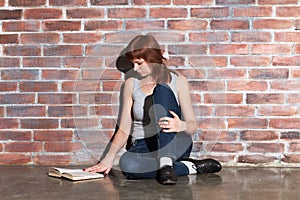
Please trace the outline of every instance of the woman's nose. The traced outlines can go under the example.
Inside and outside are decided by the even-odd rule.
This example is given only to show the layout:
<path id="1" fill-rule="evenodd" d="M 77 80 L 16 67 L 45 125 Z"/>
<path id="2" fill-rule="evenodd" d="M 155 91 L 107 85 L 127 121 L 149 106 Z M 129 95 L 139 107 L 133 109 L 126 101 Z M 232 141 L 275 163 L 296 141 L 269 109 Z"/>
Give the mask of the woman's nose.
<path id="1" fill-rule="evenodd" d="M 133 70 L 136 71 L 137 71 L 137 70 L 139 66 L 137 63 L 134 63 L 134 67 Z"/>

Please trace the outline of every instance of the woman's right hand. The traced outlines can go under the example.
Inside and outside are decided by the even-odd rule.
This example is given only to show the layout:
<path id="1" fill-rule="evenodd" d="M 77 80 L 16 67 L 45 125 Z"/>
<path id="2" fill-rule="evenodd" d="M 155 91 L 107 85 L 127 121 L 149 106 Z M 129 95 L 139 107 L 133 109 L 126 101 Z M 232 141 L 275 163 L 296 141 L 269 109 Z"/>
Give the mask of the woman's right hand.
<path id="1" fill-rule="evenodd" d="M 109 173 L 113 165 L 113 160 L 109 160 L 104 158 L 101 162 L 95 165 L 84 169 L 84 171 L 90 172 L 94 172 L 94 173 L 98 172 L 103 173 L 106 175 Z"/>

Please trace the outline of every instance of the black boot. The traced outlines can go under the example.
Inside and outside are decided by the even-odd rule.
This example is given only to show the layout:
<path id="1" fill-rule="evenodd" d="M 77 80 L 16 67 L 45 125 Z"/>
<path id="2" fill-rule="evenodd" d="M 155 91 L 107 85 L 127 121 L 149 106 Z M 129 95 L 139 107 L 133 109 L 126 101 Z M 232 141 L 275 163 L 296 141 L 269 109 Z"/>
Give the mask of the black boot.
<path id="1" fill-rule="evenodd" d="M 167 185 L 172 185 L 176 184 L 177 180 L 177 177 L 175 171 L 172 166 L 164 165 L 166 166 L 164 166 L 157 171 L 157 180 L 160 184 Z"/>
<path id="2" fill-rule="evenodd" d="M 215 173 L 221 171 L 222 167 L 220 163 L 217 161 L 213 159 L 207 158 L 209 159 L 198 160 L 190 158 L 185 158 L 180 161 L 188 161 L 194 163 L 196 171 L 200 174 L 207 173 Z"/>

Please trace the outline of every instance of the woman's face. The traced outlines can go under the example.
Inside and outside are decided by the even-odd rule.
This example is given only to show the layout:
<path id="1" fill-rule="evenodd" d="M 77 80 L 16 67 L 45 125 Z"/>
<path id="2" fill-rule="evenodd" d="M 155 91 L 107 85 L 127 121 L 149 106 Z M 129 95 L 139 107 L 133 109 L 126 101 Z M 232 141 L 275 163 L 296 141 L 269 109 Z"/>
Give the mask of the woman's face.
<path id="1" fill-rule="evenodd" d="M 151 74 L 151 70 L 148 64 L 143 58 L 138 58 L 140 59 L 135 59 L 132 61 L 134 65 L 134 71 L 135 71 L 142 77 L 143 77 L 147 76 Z"/>

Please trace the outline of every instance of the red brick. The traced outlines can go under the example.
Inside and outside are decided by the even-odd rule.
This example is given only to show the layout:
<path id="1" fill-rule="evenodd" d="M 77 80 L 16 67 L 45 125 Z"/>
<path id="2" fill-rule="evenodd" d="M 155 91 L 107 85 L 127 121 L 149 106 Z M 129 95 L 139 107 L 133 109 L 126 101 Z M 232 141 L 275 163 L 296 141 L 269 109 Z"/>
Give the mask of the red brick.
<path id="1" fill-rule="evenodd" d="M 201 131 L 200 138 L 201 141 L 226 141 L 230 142 L 235 141 L 238 139 L 238 134 L 234 132 L 226 131 Z"/>
<path id="2" fill-rule="evenodd" d="M 271 17 L 272 15 L 272 8 L 271 6 L 265 7 L 257 7 L 257 6 L 255 7 L 238 8 L 234 8 L 234 16 L 237 17 Z"/>
<path id="3" fill-rule="evenodd" d="M 235 80 L 231 81 L 228 81 L 227 89 L 230 91 L 264 91 L 268 89 L 268 85 L 267 81 L 249 81 L 245 80 L 237 81 L 239 80 Z"/>
<path id="4" fill-rule="evenodd" d="M 145 18 L 146 14 L 146 10 L 142 8 L 108 8 L 108 18 L 119 18 L 123 19 L 124 18 Z"/>
<path id="5" fill-rule="evenodd" d="M 20 59 L 18 58 L 14 58 L 0 57 L 0 67 L 3 68 L 7 68 L 5 67 L 9 68 L 13 67 L 14 68 L 18 68 L 20 65 Z"/>
<path id="6" fill-rule="evenodd" d="M 271 118 L 269 124 L 270 122 L 270 128 L 281 129 L 299 129 L 300 127 L 300 119 L 298 118 L 279 118 L 275 119 Z"/>
<path id="7" fill-rule="evenodd" d="M 205 94 L 204 96 L 205 100 L 204 98 L 205 103 L 216 104 L 238 104 L 242 103 L 243 99 L 243 95 L 241 94 L 222 93 L 217 93 L 219 94 L 211 93 L 213 94 Z"/>
<path id="8" fill-rule="evenodd" d="M 7 109 L 7 116 L 10 117 L 41 117 L 46 115 L 46 108 L 43 106 L 8 106 Z"/>
<path id="9" fill-rule="evenodd" d="M 217 106 L 215 110 L 215 115 L 218 116 L 254 116 L 255 110 L 255 108 L 250 106 Z"/>
<path id="10" fill-rule="evenodd" d="M 283 4 L 281 5 L 292 4 L 296 4 L 298 3 L 297 0 L 258 0 L 258 4 L 266 5 L 266 4 L 270 5 Z"/>
<path id="11" fill-rule="evenodd" d="M 254 66 L 269 66 L 271 62 L 270 63 L 270 58 L 266 56 L 232 56 L 230 59 L 230 65 L 235 66 L 245 66 L 249 67 Z"/>
<path id="12" fill-rule="evenodd" d="M 103 91 L 120 91 L 121 89 L 122 84 L 123 86 L 124 81 L 104 81 L 103 84 Z"/>
<path id="13" fill-rule="evenodd" d="M 59 126 L 59 121 L 56 119 L 42 119 L 38 118 L 40 119 L 20 119 L 21 127 L 23 129 L 57 129 Z"/>
<path id="14" fill-rule="evenodd" d="M 123 27 L 123 22 L 119 20 L 107 20 L 105 21 L 89 21 L 85 23 L 85 27 L 83 28 L 87 31 L 96 30 L 103 30 L 101 31 L 108 30 L 112 30 L 116 31 L 117 30 L 121 30 Z"/>
<path id="15" fill-rule="evenodd" d="M 294 143 L 290 143 L 289 152 L 300 152 L 300 144 L 296 142 L 292 142 Z"/>
<path id="16" fill-rule="evenodd" d="M 38 142 L 10 142 L 5 144 L 5 151 L 8 152 L 40 152 L 42 149 L 42 143 Z"/>
<path id="17" fill-rule="evenodd" d="M 0 6 L 2 6 L 2 8 L 5 4 L 5 0 L 0 0 Z"/>
<path id="18" fill-rule="evenodd" d="M 115 1 L 107 0 L 100 0 L 102 1 L 96 0 L 91 0 L 91 5 L 96 5 L 100 6 L 98 5 L 102 6 L 105 5 L 109 6 L 114 5 L 127 5 L 128 3 L 128 1 L 126 0 L 113 0 Z M 56 0 L 59 1 L 61 0 Z"/>
<path id="19" fill-rule="evenodd" d="M 21 43 L 24 44 L 55 44 L 60 42 L 60 35 L 56 33 L 32 33 L 28 34 L 21 34 Z"/>
<path id="20" fill-rule="evenodd" d="M 277 7 L 276 10 L 276 15 L 280 17 L 299 17 L 300 15 L 300 6 L 288 6 L 290 7 L 285 6 L 283 7 Z"/>
<path id="21" fill-rule="evenodd" d="M 166 65 L 169 66 L 184 66 L 185 60 L 183 57 L 179 56 L 170 56 L 168 60 L 166 61 Z"/>
<path id="22" fill-rule="evenodd" d="M 50 70 L 52 69 L 46 70 L 42 70 L 42 79 L 49 80 L 74 80 L 78 79 L 79 75 L 79 71 L 77 70 Z"/>
<path id="23" fill-rule="evenodd" d="M 251 143 L 247 145 L 247 150 L 248 152 L 261 153 L 280 153 L 282 152 L 284 148 L 284 144 L 276 143 Z"/>
<path id="24" fill-rule="evenodd" d="M 143 30 L 147 29 L 152 30 L 159 29 L 163 30 L 164 28 L 164 21 L 162 20 L 127 20 L 126 23 L 126 30 Z"/>
<path id="25" fill-rule="evenodd" d="M 300 56 L 274 56 L 272 60 L 273 67 L 274 66 L 299 66 L 300 64 Z"/>
<path id="26" fill-rule="evenodd" d="M 270 87 L 273 91 L 273 89 L 276 90 L 293 91 L 299 91 L 300 81 L 296 80 L 287 80 L 283 81 L 272 81 L 270 85 L 271 85 Z"/>
<path id="27" fill-rule="evenodd" d="M 67 18 L 103 18 L 104 16 L 104 9 L 94 8 L 78 8 L 74 9 L 70 9 L 66 11 Z"/>
<path id="28" fill-rule="evenodd" d="M 205 78 L 205 74 L 206 74 L 205 70 L 201 69 L 197 69 L 194 68 L 190 69 L 179 69 L 175 70 L 177 71 L 181 74 L 182 74 L 188 79 L 201 79 Z"/>
<path id="29" fill-rule="evenodd" d="M 81 143 L 69 142 L 46 142 L 44 146 L 44 150 L 47 152 L 72 152 L 81 150 L 82 146 Z"/>
<path id="30" fill-rule="evenodd" d="M 204 18 L 213 18 L 224 17 L 228 17 L 229 15 L 229 8 L 227 7 L 214 7 L 210 8 L 191 8 L 191 17 Z"/>
<path id="31" fill-rule="evenodd" d="M 62 0 L 64 1 L 58 0 L 49 0 L 49 5 L 52 6 L 87 6 L 87 4 L 86 0 Z"/>
<path id="32" fill-rule="evenodd" d="M 293 69 L 291 73 L 293 79 L 294 78 L 298 78 L 296 79 L 300 78 L 300 70 L 298 69 Z"/>
<path id="33" fill-rule="evenodd" d="M 79 21 L 44 21 L 46 22 L 42 22 L 42 26 L 44 31 L 79 31 L 81 28 L 81 22 Z"/>
<path id="34" fill-rule="evenodd" d="M 208 5 L 213 4 L 213 1 L 211 0 L 173 0 L 173 4 L 176 5 Z"/>
<path id="35" fill-rule="evenodd" d="M 48 116 L 51 117 L 70 117 L 75 116 L 73 117 L 83 116 L 87 116 L 88 113 L 87 112 L 88 108 L 85 106 L 49 106 L 48 109 Z"/>
<path id="36" fill-rule="evenodd" d="M 211 29 L 216 30 L 226 30 L 231 29 L 229 30 L 240 29 L 249 29 L 249 21 L 247 20 L 212 20 L 210 24 L 211 28 Z"/>
<path id="37" fill-rule="evenodd" d="M 71 81 L 67 81 L 62 83 L 62 91 L 76 92 L 83 91 L 99 91 L 100 87 L 100 85 L 99 81 L 77 81 L 75 82 Z"/>
<path id="38" fill-rule="evenodd" d="M 124 47 L 124 46 L 115 45 L 105 44 L 100 44 L 98 45 L 90 45 L 86 47 L 86 55 L 90 56 L 90 57 L 102 55 L 100 56 L 114 56 L 114 59 L 118 54 Z M 97 68 L 97 66 L 94 67 Z"/>
<path id="39" fill-rule="evenodd" d="M 291 45 L 279 44 L 253 44 L 253 48 L 252 50 L 254 54 L 290 54 L 292 50 L 292 46 Z"/>
<path id="40" fill-rule="evenodd" d="M 244 32 L 233 32 L 232 35 L 232 41 L 235 42 L 271 42 L 271 34 L 268 32 L 259 31 L 253 32 L 254 31 L 249 32 L 248 31 Z"/>
<path id="41" fill-rule="evenodd" d="M 35 95 L 33 94 L 17 94 L 19 93 L 14 94 L 8 93 L 10 94 L 0 94 L 0 104 L 31 104 L 35 102 Z"/>
<path id="42" fill-rule="evenodd" d="M 218 5 L 219 4 L 226 4 L 224 5 L 233 4 L 254 4 L 255 2 L 255 0 L 216 0 L 216 4 Z"/>
<path id="43" fill-rule="evenodd" d="M 104 105 L 102 106 L 96 106 L 93 111 L 95 111 L 92 113 L 100 116 L 116 116 L 118 115 L 118 111 L 119 111 L 117 106 Z"/>
<path id="44" fill-rule="evenodd" d="M 53 92 L 58 91 L 58 86 L 57 82 L 43 82 L 37 81 L 35 82 L 20 82 L 20 91 L 23 92 Z"/>
<path id="45" fill-rule="evenodd" d="M 249 77 L 255 79 L 264 79 L 262 80 L 271 79 L 287 79 L 289 76 L 289 70 L 287 69 L 251 69 L 249 72 Z"/>
<path id="46" fill-rule="evenodd" d="M 165 8 L 161 7 L 159 8 L 150 8 L 150 17 L 157 18 L 183 18 L 187 17 L 187 9 L 183 8 Z"/>
<path id="47" fill-rule="evenodd" d="M 26 67 L 31 67 L 36 68 L 34 67 L 43 68 L 50 67 L 59 68 L 61 65 L 61 61 L 60 57 L 24 57 L 23 60 L 23 66 Z"/>
<path id="48" fill-rule="evenodd" d="M 223 119 L 215 118 L 204 118 L 199 120 L 198 119 L 199 128 L 201 128 L 203 130 L 215 130 L 219 129 L 224 130 L 226 126 L 225 127 L 225 123 Z"/>
<path id="49" fill-rule="evenodd" d="M 81 56 L 83 53 L 83 49 L 81 45 L 51 45 L 53 46 L 48 46 L 44 47 L 44 55 L 47 56 Z"/>
<path id="50" fill-rule="evenodd" d="M 69 130 L 36 130 L 38 131 L 34 131 L 34 141 L 72 141 L 73 139 L 73 131 Z"/>
<path id="51" fill-rule="evenodd" d="M 170 54 L 175 55 L 197 55 L 206 54 L 207 52 L 207 45 L 189 44 L 182 44 L 178 45 L 170 45 L 169 44 L 168 49 L 170 53 Z"/>
<path id="52" fill-rule="evenodd" d="M 19 40 L 18 42 L 18 35 L 16 34 L 0 34 L 0 44 L 18 44 Z"/>
<path id="53" fill-rule="evenodd" d="M 190 41 L 195 42 L 227 42 L 229 40 L 229 36 L 227 32 L 205 32 L 203 33 L 190 33 L 189 35 Z"/>
<path id="54" fill-rule="evenodd" d="M 0 164 L 29 164 L 31 161 L 31 155 L 29 154 L 10 154 L 4 153 L 6 154 L 0 154 Z"/>
<path id="55" fill-rule="evenodd" d="M 0 119 L 0 129 L 15 129 L 19 128 L 18 124 L 18 120 L 17 119 L 1 118 Z"/>
<path id="56" fill-rule="evenodd" d="M 213 152 L 229 152 L 227 153 L 239 152 L 243 150 L 243 147 L 241 143 L 218 143 L 214 144 L 208 144 L 206 147 L 207 150 L 209 150 Z"/>
<path id="57" fill-rule="evenodd" d="M 295 53 L 300 54 L 300 44 L 295 44 Z"/>
<path id="58" fill-rule="evenodd" d="M 219 69 L 209 69 L 207 74 L 208 78 L 216 79 L 226 79 L 237 78 L 241 78 L 246 77 L 247 71 L 246 69 L 234 69 L 223 68 Z"/>
<path id="59" fill-rule="evenodd" d="M 5 140 L 9 141 L 7 140 L 14 141 L 30 141 L 32 138 L 31 134 L 32 135 L 31 131 L 21 131 L 17 130 L 15 131 L 11 130 L 9 131 L 5 130 L 1 130 L 0 133 L 0 140 Z"/>
<path id="60" fill-rule="evenodd" d="M 215 80 L 217 81 L 189 81 L 190 86 L 191 90 L 196 91 L 224 91 L 225 89 L 225 83 L 223 81 L 219 81 Z"/>
<path id="61" fill-rule="evenodd" d="M 280 104 L 284 103 L 284 94 L 282 94 L 262 93 L 260 94 L 247 94 L 247 98 L 246 100 L 248 104 Z"/>
<path id="62" fill-rule="evenodd" d="M 0 107 L 0 117 L 4 117 L 4 107 Z M 1 135 L 0 137 L 1 139 Z M 0 86 L 1 86 L 1 85 L 0 84 Z"/>
<path id="63" fill-rule="evenodd" d="M 27 19 L 57 19 L 62 18 L 62 9 L 48 8 L 40 8 L 38 9 L 26 9 L 24 12 L 24 18 Z"/>
<path id="64" fill-rule="evenodd" d="M 119 98 L 115 95 L 119 93 L 114 94 L 110 92 L 104 92 L 100 93 L 86 94 L 81 94 L 79 97 L 80 100 L 79 100 L 81 104 L 114 104 L 119 103 L 118 99 Z"/>
<path id="65" fill-rule="evenodd" d="M 213 54 L 248 54 L 249 48 L 247 44 L 215 44 L 210 46 L 210 53 Z"/>
<path id="66" fill-rule="evenodd" d="M 84 79 L 85 80 L 120 80 L 122 75 L 120 72 L 115 69 L 105 69 L 107 70 L 99 69 L 85 69 L 87 70 L 83 70 L 82 76 Z"/>
<path id="67" fill-rule="evenodd" d="M 258 110 L 258 114 L 260 115 L 267 116 L 294 116 L 298 114 L 298 110 L 297 107 L 293 106 L 260 106 Z"/>
<path id="68" fill-rule="evenodd" d="M 278 140 L 279 138 L 279 136 L 273 131 L 268 131 L 266 130 L 262 131 L 258 131 L 248 130 L 246 131 L 242 131 L 240 134 L 240 136 L 241 140 L 252 141 L 261 141 Z"/>
<path id="69" fill-rule="evenodd" d="M 227 58 L 222 56 L 190 56 L 189 59 L 189 64 L 192 66 L 197 67 L 202 66 L 209 67 L 213 66 L 214 67 L 222 67 L 227 66 Z"/>
<path id="70" fill-rule="evenodd" d="M 171 3 L 170 1 L 172 0 L 163 0 L 165 1 L 157 0 L 133 0 L 133 4 L 138 5 L 167 5 Z"/>
<path id="71" fill-rule="evenodd" d="M 10 21 L 6 22 L 2 22 L 2 30 L 5 32 L 35 32 L 39 31 L 40 27 L 40 23 L 36 21 L 23 21 L 25 22 L 17 21 Z"/>
<path id="72" fill-rule="evenodd" d="M 38 155 L 34 156 L 34 163 L 38 165 L 70 165 L 71 163 L 71 156 L 69 155 L 57 155 L 49 154 L 51 155 L 43 154 L 42 155 Z"/>
<path id="73" fill-rule="evenodd" d="M 82 69 L 89 68 L 101 68 L 103 64 L 103 59 L 100 57 L 96 57 L 88 56 L 86 57 L 67 57 L 63 59 L 64 67 L 67 68 L 84 68 Z"/>
<path id="74" fill-rule="evenodd" d="M 300 94 L 288 94 L 287 99 L 288 99 L 288 103 L 300 103 Z"/>
<path id="75" fill-rule="evenodd" d="M 17 10 L 0 10 L 0 20 L 4 20 L 17 19 L 21 19 L 22 15 L 22 13 L 23 11 L 19 9 Z"/>
<path id="76" fill-rule="evenodd" d="M 3 51 L 5 55 L 14 56 L 40 56 L 41 54 L 41 48 L 38 46 L 29 46 L 25 45 L 23 46 L 15 45 L 13 46 L 5 46 L 3 47 Z"/>
<path id="77" fill-rule="evenodd" d="M 259 20 L 254 20 L 253 24 L 253 28 L 256 29 L 288 29 L 293 27 L 293 22 L 292 20 L 276 19 L 257 19 Z"/>
<path id="78" fill-rule="evenodd" d="M 17 91 L 18 87 L 17 89 L 17 83 L 15 82 L 0 82 L 0 91 L 2 92 L 6 92 Z"/>
<path id="79" fill-rule="evenodd" d="M 229 118 L 228 121 L 228 128 L 232 128 L 247 129 L 263 129 L 267 128 L 268 124 L 267 119 L 255 118 Z"/>
<path id="80" fill-rule="evenodd" d="M 260 164 L 265 164 L 273 162 L 277 160 L 278 158 L 275 156 L 268 156 L 262 155 L 258 154 L 260 155 L 243 155 L 238 157 L 238 161 L 239 163 L 243 163 L 256 164 L 256 165 L 262 163 Z"/>
<path id="81" fill-rule="evenodd" d="M 100 33 L 65 33 L 67 34 L 63 34 L 63 41 L 66 43 L 85 43 L 83 44 L 92 43 L 96 43 L 101 42 L 102 38 L 102 34 Z"/>
<path id="82" fill-rule="evenodd" d="M 300 133 L 297 131 L 288 131 L 286 132 L 281 132 L 280 135 L 280 139 L 287 140 L 295 140 L 300 139 Z"/>
<path id="83" fill-rule="evenodd" d="M 38 103 L 47 104 L 71 104 L 75 102 L 76 102 L 76 95 L 74 94 L 66 94 L 52 93 L 46 94 L 40 93 L 42 94 L 38 94 Z"/>
<path id="84" fill-rule="evenodd" d="M 282 42 L 300 42 L 300 33 L 298 32 L 277 32 L 279 33 L 275 33 L 275 41 Z"/>
<path id="85" fill-rule="evenodd" d="M 75 129 L 73 128 L 80 129 L 84 129 L 95 128 L 99 127 L 100 123 L 98 119 L 99 118 L 83 118 L 65 119 L 65 118 L 61 120 L 61 127 L 64 128 L 70 128 Z"/>
<path id="86" fill-rule="evenodd" d="M 42 6 L 46 5 L 46 0 L 37 0 L 33 1 L 29 0 L 9 0 L 9 4 L 10 6 L 23 7 L 35 7 Z"/>
<path id="87" fill-rule="evenodd" d="M 33 80 L 38 79 L 39 73 L 39 71 L 38 70 L 22 69 L 14 69 L 12 70 L 2 70 L 2 80 Z"/>
<path id="88" fill-rule="evenodd" d="M 203 30 L 207 29 L 208 23 L 208 22 L 204 20 L 193 19 L 191 20 L 168 20 L 168 28 L 172 30 L 179 30 L 183 31 L 188 30 Z"/>

